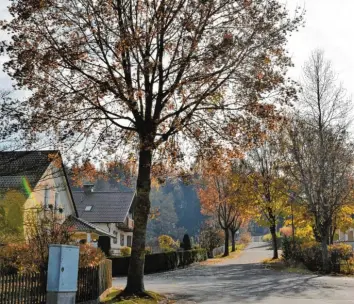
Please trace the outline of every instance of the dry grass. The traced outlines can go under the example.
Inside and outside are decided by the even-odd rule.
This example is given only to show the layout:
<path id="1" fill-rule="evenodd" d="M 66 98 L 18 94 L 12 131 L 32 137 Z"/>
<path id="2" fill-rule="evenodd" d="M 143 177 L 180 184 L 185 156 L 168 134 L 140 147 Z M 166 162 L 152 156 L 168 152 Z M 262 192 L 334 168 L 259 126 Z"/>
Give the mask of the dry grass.
<path id="1" fill-rule="evenodd" d="M 262 264 L 268 269 L 276 270 L 291 273 L 309 274 L 312 273 L 312 272 L 306 268 L 303 264 L 289 265 L 286 264 L 284 260 L 280 258 L 281 259 L 266 259 L 262 261 Z"/>
<path id="2" fill-rule="evenodd" d="M 145 298 L 136 297 L 132 297 L 121 299 L 119 299 L 119 295 L 123 290 L 115 288 L 111 288 L 109 292 L 103 297 L 105 298 L 100 299 L 100 303 L 105 304 L 171 304 L 175 302 L 172 300 L 167 299 L 165 296 L 149 291 L 145 292 L 150 296 Z"/>
<path id="3" fill-rule="evenodd" d="M 242 252 L 245 249 L 246 245 L 244 244 L 240 244 L 236 245 L 236 250 L 235 252 L 231 252 L 231 247 L 229 256 L 227 256 L 219 255 L 214 258 L 206 260 L 207 261 L 200 262 L 200 265 L 213 265 L 221 263 L 228 259 L 233 259 L 238 257 Z"/>

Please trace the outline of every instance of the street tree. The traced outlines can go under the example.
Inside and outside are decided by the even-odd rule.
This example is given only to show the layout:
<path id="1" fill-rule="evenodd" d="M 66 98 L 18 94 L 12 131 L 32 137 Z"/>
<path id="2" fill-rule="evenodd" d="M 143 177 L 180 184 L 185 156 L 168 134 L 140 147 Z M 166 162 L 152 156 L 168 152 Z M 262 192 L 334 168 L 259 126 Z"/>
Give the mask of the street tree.
<path id="1" fill-rule="evenodd" d="M 281 216 L 284 215 L 289 197 L 288 195 L 289 185 L 284 175 L 284 171 L 282 167 L 282 157 L 284 149 L 278 136 L 273 133 L 269 133 L 266 141 L 260 146 L 254 149 L 248 153 L 248 157 L 250 169 L 252 172 L 249 176 L 249 181 L 250 193 L 253 193 L 253 199 L 250 203 L 254 205 L 259 222 L 269 227 L 272 238 L 273 259 L 278 259 L 278 247 L 276 233 L 276 229 Z"/>
<path id="2" fill-rule="evenodd" d="M 349 139 L 347 130 L 348 126 L 348 115 L 350 111 L 349 100 L 342 85 L 338 83 L 330 62 L 325 59 L 323 52 L 317 50 L 312 53 L 303 70 L 302 91 L 300 96 L 301 110 L 289 128 L 291 143 L 289 151 L 293 162 L 293 175 L 301 186 L 304 195 L 307 208 L 314 218 L 314 230 L 316 239 L 322 243 L 322 259 L 324 272 L 329 269 L 328 253 L 327 246 L 330 241 L 335 222 L 353 189 L 353 145 Z"/>
<path id="3" fill-rule="evenodd" d="M 232 187 L 231 172 L 229 166 L 221 166 L 221 163 L 217 162 L 215 163 L 211 162 L 204 165 L 202 177 L 202 184 L 198 191 L 201 204 L 201 208 L 203 214 L 217 218 L 220 227 L 224 232 L 224 252 L 223 256 L 229 256 L 229 249 L 230 227 L 235 221 L 237 214 L 236 206 L 233 202 L 233 197 L 234 193 Z"/>
<path id="4" fill-rule="evenodd" d="M 236 249 L 236 240 L 235 242 L 236 233 L 243 227 L 247 227 L 249 220 L 252 216 L 254 212 L 253 206 L 251 203 L 253 195 L 249 191 L 250 189 L 248 185 L 248 174 L 250 173 L 244 160 L 233 160 L 232 167 L 232 173 L 231 177 L 232 187 L 232 193 L 231 202 L 234 207 L 234 219 L 229 228 L 231 235 L 231 243 L 232 247 L 231 251 L 234 252 Z"/>
<path id="5" fill-rule="evenodd" d="M 13 18 L 10 22 L 2 22 L 3 29 L 11 35 L 12 41 L 4 47 L 10 59 L 5 65 L 8 74 L 15 79 L 18 88 L 31 90 L 32 95 L 16 107 L 28 116 L 25 125 L 29 139 L 36 144 L 39 135 L 53 145 L 68 148 L 75 146 L 80 148 L 80 156 L 105 156 L 117 153 L 137 151 L 138 167 L 135 202 L 133 242 L 125 294 L 144 294 L 143 272 L 146 228 L 150 207 L 151 173 L 153 169 L 181 163 L 187 154 L 183 151 L 191 147 L 228 146 L 231 150 L 260 130 L 265 125 L 271 127 L 278 118 L 276 104 L 292 98 L 293 91 L 288 89 L 285 73 L 291 62 L 286 52 L 287 37 L 302 21 L 302 13 L 290 18 L 284 5 L 275 0 L 247 1 L 231 0 L 111 0 L 13 0 L 9 8 Z M 263 100 L 270 92 L 277 93 L 271 104 Z"/>

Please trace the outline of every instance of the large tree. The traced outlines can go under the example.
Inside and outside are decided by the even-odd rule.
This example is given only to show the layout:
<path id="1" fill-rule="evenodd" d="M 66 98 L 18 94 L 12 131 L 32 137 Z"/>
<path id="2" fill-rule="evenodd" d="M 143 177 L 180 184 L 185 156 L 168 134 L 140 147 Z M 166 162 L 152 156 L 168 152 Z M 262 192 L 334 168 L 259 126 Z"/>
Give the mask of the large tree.
<path id="1" fill-rule="evenodd" d="M 204 187 L 201 187 L 198 192 L 202 207 L 202 212 L 207 215 L 216 217 L 220 227 L 224 232 L 224 256 L 229 256 L 229 246 L 230 228 L 234 221 L 237 213 L 236 212 L 235 207 L 232 201 L 233 192 L 231 186 L 232 181 L 231 180 L 230 174 L 224 171 L 222 175 L 220 172 L 213 172 L 209 170 L 203 175 Z"/>
<path id="2" fill-rule="evenodd" d="M 220 154 L 216 154 L 213 159 L 205 161 L 202 165 L 201 180 L 198 192 L 201 204 L 201 209 L 203 214 L 217 218 L 220 227 L 224 232 L 224 239 L 225 243 L 224 256 L 229 256 L 229 248 L 230 233 L 231 231 L 232 251 L 235 251 L 235 234 L 239 229 L 242 223 L 246 218 L 248 214 L 247 209 L 251 208 L 248 199 L 249 190 L 248 183 L 248 178 L 245 166 L 240 160 L 232 159 L 227 159 Z"/>
<path id="3" fill-rule="evenodd" d="M 277 118 L 276 107 L 264 101 L 264 97 L 276 90 L 282 94 L 271 101 L 287 100 L 292 94 L 285 87 L 285 69 L 291 64 L 285 49 L 288 34 L 297 28 L 302 19 L 301 14 L 291 20 L 285 7 L 276 0 L 110 0 L 13 0 L 10 9 L 13 19 L 10 23 L 3 22 L 3 28 L 11 33 L 12 42 L 5 48 L 11 60 L 5 65 L 6 70 L 16 81 L 18 87 L 31 90 L 32 95 L 19 106 L 28 116 L 29 135 L 33 141 L 37 141 L 36 134 L 46 133 L 52 144 L 59 143 L 68 147 L 81 143 L 80 148 L 93 155 L 96 147 L 100 147 L 100 155 L 106 155 L 102 151 L 112 154 L 118 151 L 136 150 L 139 159 L 134 218 L 135 223 L 131 258 L 126 289 L 127 294 L 143 294 L 144 253 L 146 228 L 150 207 L 151 172 L 157 164 L 176 164 L 184 158 L 183 149 L 196 146 L 228 145 L 229 150 L 238 147 L 240 142 L 250 137 L 264 125 L 272 125 Z M 187 138 L 191 139 L 193 144 L 184 144 Z"/>
<path id="4" fill-rule="evenodd" d="M 285 177 L 284 171 L 282 166 L 284 149 L 281 143 L 280 137 L 274 133 L 269 133 L 266 141 L 260 146 L 252 150 L 248 155 L 250 168 L 252 173 L 249 176 L 249 182 L 250 192 L 253 193 L 253 198 L 252 203 L 257 211 L 259 220 L 269 227 L 272 238 L 273 255 L 273 259 L 278 259 L 278 246 L 276 232 L 277 226 L 282 215 L 284 215 L 289 197 L 288 192 L 290 188 L 288 182 Z"/>
<path id="5" fill-rule="evenodd" d="M 314 220 L 313 226 L 316 239 L 322 243 L 322 258 L 324 272 L 328 270 L 329 266 L 327 245 L 330 241 L 333 234 L 333 227 L 336 223 L 336 217 L 340 215 L 341 208 L 346 205 L 353 189 L 353 145 L 349 139 L 347 130 L 348 124 L 349 100 L 344 89 L 337 79 L 330 62 L 326 60 L 322 51 L 317 50 L 313 52 L 303 68 L 302 91 L 300 98 L 302 107 L 296 118 L 289 128 L 291 143 L 289 150 L 292 162 L 293 175 L 301 186 L 305 203 Z"/>

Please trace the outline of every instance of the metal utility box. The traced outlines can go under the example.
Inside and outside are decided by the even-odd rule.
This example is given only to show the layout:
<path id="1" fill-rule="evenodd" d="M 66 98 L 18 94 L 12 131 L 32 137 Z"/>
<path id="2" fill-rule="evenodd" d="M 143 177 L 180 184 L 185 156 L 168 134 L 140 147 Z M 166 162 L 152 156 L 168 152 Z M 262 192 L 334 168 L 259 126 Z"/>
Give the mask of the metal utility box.
<path id="1" fill-rule="evenodd" d="M 79 247 L 70 245 L 49 245 L 49 261 L 48 266 L 47 289 L 47 303 L 76 303 L 71 301 L 67 298 L 71 298 L 75 299 L 75 295 L 77 290 L 78 268 L 79 260 Z M 63 300 L 64 297 L 70 301 Z M 53 300 L 57 297 L 57 301 Z"/>

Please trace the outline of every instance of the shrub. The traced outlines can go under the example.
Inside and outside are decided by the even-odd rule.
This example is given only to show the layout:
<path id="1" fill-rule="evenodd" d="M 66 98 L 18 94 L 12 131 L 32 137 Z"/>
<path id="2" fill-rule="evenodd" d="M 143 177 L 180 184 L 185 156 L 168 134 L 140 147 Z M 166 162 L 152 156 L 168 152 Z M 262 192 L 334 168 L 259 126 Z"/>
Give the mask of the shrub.
<path id="1" fill-rule="evenodd" d="M 341 243 L 338 243 L 328 246 L 328 249 L 331 257 L 337 257 L 341 260 L 345 260 L 346 261 L 352 258 L 353 256 L 353 250 L 351 245 L 349 245 Z"/>
<path id="2" fill-rule="evenodd" d="M 88 244 L 81 244 L 80 246 L 79 267 L 93 267 L 99 265 L 101 261 L 105 260 L 105 255 L 101 249 L 99 248 L 93 247 L 92 245 Z"/>
<path id="3" fill-rule="evenodd" d="M 131 255 L 131 247 L 121 247 L 120 250 L 121 256 L 126 257 Z"/>
<path id="4" fill-rule="evenodd" d="M 185 250 L 190 250 L 192 249 L 191 242 L 190 238 L 188 234 L 185 234 L 183 238 L 183 247 L 181 247 Z"/>
<path id="5" fill-rule="evenodd" d="M 166 252 L 148 255 L 146 256 L 145 265 L 144 269 L 145 273 L 153 273 L 157 272 L 170 270 L 175 269 L 180 267 L 184 267 L 192 263 L 197 262 L 203 261 L 207 259 L 207 253 L 205 249 L 198 249 L 196 250 L 192 250 L 176 252 L 177 251 L 170 252 Z M 112 261 L 112 276 L 127 275 L 129 266 L 130 257 L 109 257 Z"/>
<path id="6" fill-rule="evenodd" d="M 223 234 L 220 228 L 219 228 L 214 225 L 209 225 L 206 223 L 201 227 L 200 234 L 200 245 L 201 247 L 206 249 L 209 257 L 213 257 L 213 250 L 223 244 Z"/>
<path id="7" fill-rule="evenodd" d="M 153 254 L 152 253 L 152 249 L 150 247 L 146 247 L 145 250 L 145 255 Z"/>
<path id="8" fill-rule="evenodd" d="M 172 251 L 173 251 L 176 249 L 177 245 L 176 243 L 170 236 L 166 235 L 160 235 L 158 239 L 160 249 L 165 252 Z"/>
<path id="9" fill-rule="evenodd" d="M 13 274 L 19 272 L 23 273 L 26 272 L 38 271 L 38 258 L 37 253 L 31 251 L 29 245 L 23 243 L 15 244 L 9 244 L 0 248 L 0 273 Z"/>
<path id="10" fill-rule="evenodd" d="M 301 253 L 300 251 L 299 257 L 307 268 L 312 271 L 320 271 L 322 268 L 322 251 L 321 246 L 318 242 L 313 245 L 309 246 L 305 246 L 305 248 L 302 248 Z"/>
<path id="11" fill-rule="evenodd" d="M 267 234 L 262 236 L 262 240 L 263 242 L 267 242 L 271 243 L 272 241 L 272 237 L 271 233 L 269 233 Z M 278 239 L 282 237 L 281 236 L 279 232 L 277 232 L 276 235 Z"/>
<path id="12" fill-rule="evenodd" d="M 290 237 L 292 234 L 292 228 L 288 226 L 286 227 L 284 227 L 280 228 L 280 235 L 284 236 L 285 237 Z"/>
<path id="13" fill-rule="evenodd" d="M 283 251 L 282 256 L 287 262 L 299 262 L 304 264 L 309 270 L 314 271 L 323 271 L 322 258 L 322 249 L 321 244 L 317 243 L 313 241 L 302 243 L 297 238 L 293 245 L 290 238 L 284 237 L 282 247 Z M 339 273 L 341 271 L 340 267 L 341 261 L 345 261 L 349 265 L 351 260 L 353 257 L 353 251 L 350 245 L 343 244 L 337 243 L 339 244 L 329 245 L 328 250 L 329 258 L 330 262 L 329 269 L 333 272 Z"/>
<path id="14" fill-rule="evenodd" d="M 293 256 L 293 250 L 291 241 L 288 237 L 284 237 L 282 243 L 282 258 L 286 261 L 288 261 L 292 260 Z"/>
<path id="15" fill-rule="evenodd" d="M 330 258 L 332 271 L 336 272 L 340 272 L 340 267 L 341 261 L 343 261 L 347 262 L 353 258 L 353 250 L 351 246 L 346 244 L 341 243 L 337 243 L 329 246 L 328 247 Z"/>
<path id="16" fill-rule="evenodd" d="M 262 237 L 262 241 L 265 242 L 270 243 L 268 244 L 272 245 L 272 236 L 269 232 L 269 234 L 267 234 Z M 277 243 L 278 249 L 281 248 L 282 238 L 279 232 L 277 232 L 276 235 L 277 239 Z"/>
<path id="17" fill-rule="evenodd" d="M 242 244 L 247 244 L 251 242 L 251 234 L 247 232 L 243 232 L 240 236 L 240 238 L 239 242 Z"/>
<path id="18" fill-rule="evenodd" d="M 262 236 L 262 241 L 265 242 L 271 242 L 272 238 L 271 234 L 270 233 Z"/>
<path id="19" fill-rule="evenodd" d="M 20 244 L 9 244 L 0 248 L 0 272 L 9 273 L 15 273 L 38 272 L 42 270 L 43 264 L 43 256 L 39 253 L 34 251 L 32 247 L 27 244 L 24 243 Z M 79 263 L 79 267 L 90 267 L 97 266 L 101 261 L 105 259 L 104 253 L 98 248 L 93 247 L 89 244 L 80 244 Z M 42 251 L 46 258 L 47 253 Z"/>

